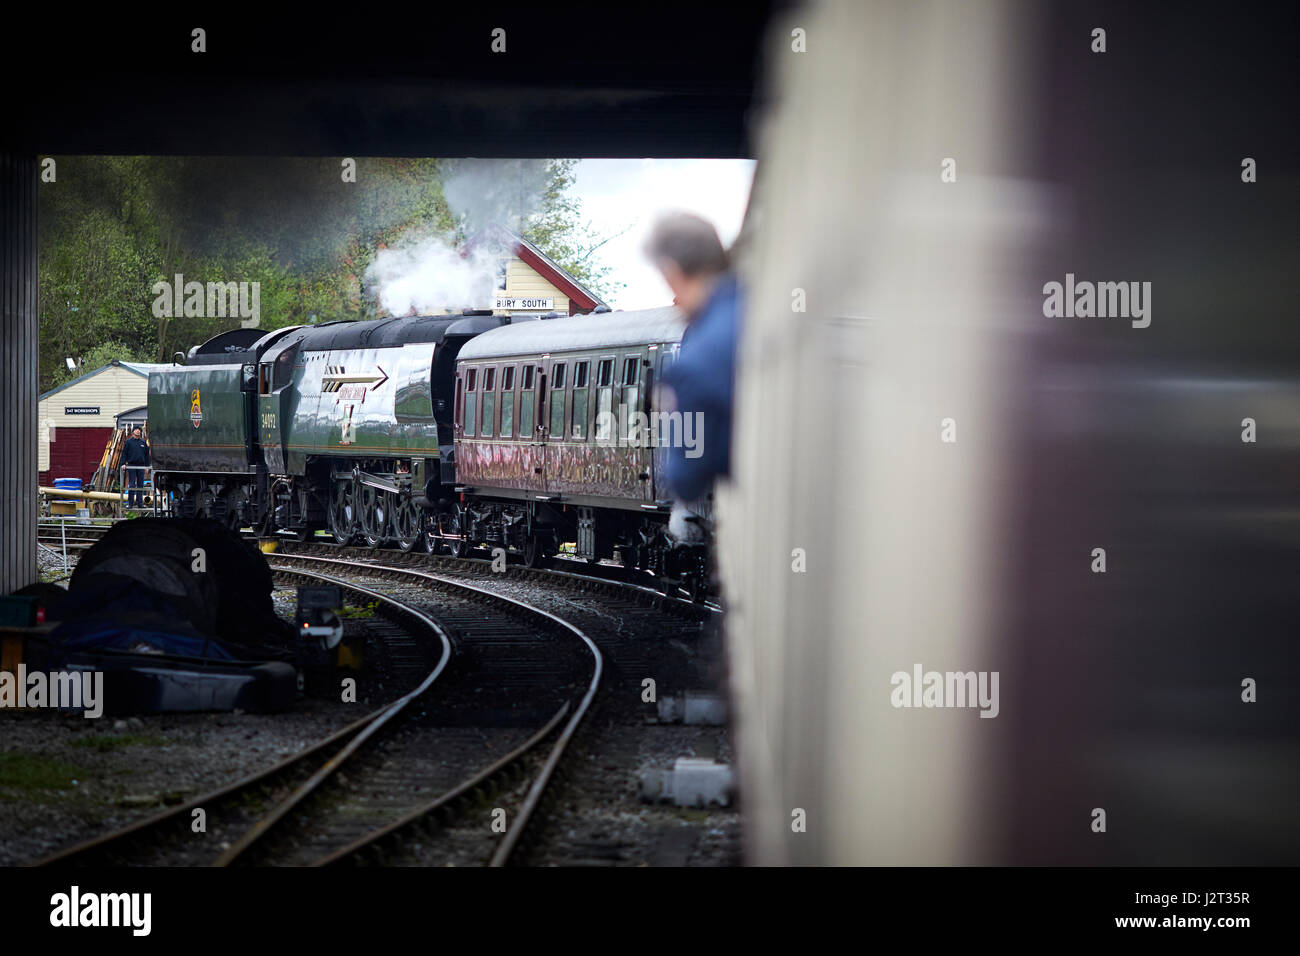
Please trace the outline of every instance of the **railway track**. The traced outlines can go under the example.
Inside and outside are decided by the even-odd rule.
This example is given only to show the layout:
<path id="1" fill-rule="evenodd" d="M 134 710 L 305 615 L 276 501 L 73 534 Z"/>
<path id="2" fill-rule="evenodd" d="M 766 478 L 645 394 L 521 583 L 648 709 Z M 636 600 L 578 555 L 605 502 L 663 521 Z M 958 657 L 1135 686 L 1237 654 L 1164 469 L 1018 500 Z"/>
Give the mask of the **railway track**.
<path id="1" fill-rule="evenodd" d="M 361 565 L 342 559 L 280 554 L 269 556 L 275 567 L 323 566 L 384 581 L 386 593 L 408 600 L 433 597 L 439 622 L 451 633 L 457 665 L 434 697 L 423 702 L 421 712 L 386 740 L 384 749 L 353 760 L 345 776 L 311 813 L 268 842 L 255 832 L 226 851 L 218 862 L 305 865 L 360 864 L 379 861 L 425 865 L 504 864 L 528 829 L 541 797 L 599 686 L 604 662 L 593 640 L 566 620 L 523 601 L 417 570 Z M 590 667 L 575 665 L 575 647 L 585 646 Z M 495 791 L 493 808 L 483 802 Z"/>
<path id="2" fill-rule="evenodd" d="M 47 857 L 36 865 L 56 866 L 143 863 L 158 865 L 332 865 L 362 863 L 404 854 L 407 861 L 504 864 L 524 834 L 566 747 L 590 705 L 600 681 L 604 662 L 588 635 L 556 615 L 467 584 L 409 569 L 360 567 L 354 562 L 301 555 L 270 555 L 278 579 L 336 583 L 367 604 L 375 603 L 404 622 L 417 622 L 444 645 L 439 661 L 413 690 L 274 767 L 134 825 Z M 482 800 L 497 787 L 507 788 L 488 825 L 467 824 L 459 833 L 447 823 L 482 815 Z M 202 808 L 210 815 L 207 839 L 189 833 L 193 811 Z M 575 641 L 589 652 L 591 667 L 579 676 L 573 665 Z M 383 593 L 352 579 L 383 577 Z"/>
<path id="3" fill-rule="evenodd" d="M 611 564 L 594 564 L 577 559 L 557 556 L 541 559 L 533 568 L 516 562 L 508 565 L 508 574 L 524 579 L 593 583 L 598 580 L 639 590 L 648 595 L 659 595 L 668 600 L 695 603 L 712 611 L 722 610 L 715 602 L 697 600 L 673 582 L 659 579 L 644 571 Z M 455 572 L 488 573 L 492 565 L 490 558 L 472 556 L 456 557 L 419 551 L 405 552 L 395 549 L 343 546 L 320 538 L 304 541 L 286 537 L 279 539 L 277 547 L 282 553 L 327 556 L 344 556 L 372 564 L 382 563 Z M 111 525 L 80 525 L 69 523 L 63 529 L 60 522 L 42 521 L 39 526 L 38 542 L 60 552 L 64 541 L 69 553 L 86 550 L 102 537 Z M 251 531 L 243 531 L 242 535 L 251 541 L 259 540 Z"/>
<path id="4" fill-rule="evenodd" d="M 508 563 L 503 571 L 494 570 L 492 559 L 472 556 L 460 557 L 342 545 L 321 540 L 302 542 L 283 538 L 279 543 L 277 553 L 337 558 L 360 564 L 420 569 L 434 569 L 443 573 L 537 582 L 624 598 L 635 595 L 649 604 L 661 608 L 673 607 L 682 609 L 693 606 L 710 613 L 719 613 L 722 607 L 712 602 L 697 602 L 679 588 L 672 594 L 653 585 L 660 583 L 646 573 L 616 565 L 594 564 L 567 558 L 547 558 L 535 568 L 521 563 Z"/>

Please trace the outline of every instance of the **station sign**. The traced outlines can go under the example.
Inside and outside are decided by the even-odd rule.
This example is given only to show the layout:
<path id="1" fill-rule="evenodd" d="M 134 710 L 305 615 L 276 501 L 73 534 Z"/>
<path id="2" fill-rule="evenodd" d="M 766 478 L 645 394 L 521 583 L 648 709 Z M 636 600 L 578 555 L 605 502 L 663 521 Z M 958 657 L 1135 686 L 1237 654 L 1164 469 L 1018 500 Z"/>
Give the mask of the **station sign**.
<path id="1" fill-rule="evenodd" d="M 546 298 L 530 298 L 502 296 L 498 295 L 495 299 L 494 309 L 499 310 L 539 309 L 548 310 L 554 309 L 554 299 L 550 297 Z"/>
<path id="2" fill-rule="evenodd" d="M 64 415 L 98 415 L 102 412 L 100 406 L 65 406 Z"/>

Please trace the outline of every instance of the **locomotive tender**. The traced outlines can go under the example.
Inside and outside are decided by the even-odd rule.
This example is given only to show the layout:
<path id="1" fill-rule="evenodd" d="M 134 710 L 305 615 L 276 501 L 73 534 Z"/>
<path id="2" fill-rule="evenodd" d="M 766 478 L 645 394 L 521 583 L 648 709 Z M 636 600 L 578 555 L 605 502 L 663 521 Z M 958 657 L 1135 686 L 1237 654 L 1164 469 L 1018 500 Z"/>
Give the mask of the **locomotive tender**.
<path id="1" fill-rule="evenodd" d="M 684 325 L 677 309 L 660 309 L 524 320 L 483 313 L 340 322 L 262 332 L 247 328 L 226 332 L 191 350 L 186 363 L 150 373 L 149 406 L 155 486 L 171 498 L 173 514 L 210 517 L 266 535 L 292 533 L 305 540 L 326 528 L 337 542 L 465 554 L 477 545 L 499 546 L 522 554 L 530 565 L 572 540 L 579 556 L 593 562 L 619 553 L 623 562 L 703 592 L 707 576 L 706 548 L 677 545 L 666 533 L 671 501 L 663 480 L 664 451 L 655 433 L 636 429 L 633 421 L 656 417 L 655 384 L 676 355 Z"/>

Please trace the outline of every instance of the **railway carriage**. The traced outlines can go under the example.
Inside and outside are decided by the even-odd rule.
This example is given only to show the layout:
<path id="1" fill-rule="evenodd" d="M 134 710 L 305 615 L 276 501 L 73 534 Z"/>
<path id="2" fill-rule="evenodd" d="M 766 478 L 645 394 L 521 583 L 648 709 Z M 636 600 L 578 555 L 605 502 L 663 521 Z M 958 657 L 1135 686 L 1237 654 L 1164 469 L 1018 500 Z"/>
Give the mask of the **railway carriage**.
<path id="1" fill-rule="evenodd" d="M 619 552 L 624 564 L 704 585 L 702 550 L 677 547 L 667 536 L 667 517 L 673 505 L 664 478 L 664 436 L 672 437 L 672 418 L 664 431 L 657 427 L 665 410 L 656 407 L 656 384 L 678 353 L 684 323 L 676 308 L 543 320 L 505 327 L 479 335 L 462 349 L 457 364 L 455 430 L 458 500 L 450 517 L 453 532 L 463 534 L 467 543 L 480 541 L 522 550 L 530 561 L 554 551 L 560 541 L 575 541 L 578 555 L 592 562 Z"/>

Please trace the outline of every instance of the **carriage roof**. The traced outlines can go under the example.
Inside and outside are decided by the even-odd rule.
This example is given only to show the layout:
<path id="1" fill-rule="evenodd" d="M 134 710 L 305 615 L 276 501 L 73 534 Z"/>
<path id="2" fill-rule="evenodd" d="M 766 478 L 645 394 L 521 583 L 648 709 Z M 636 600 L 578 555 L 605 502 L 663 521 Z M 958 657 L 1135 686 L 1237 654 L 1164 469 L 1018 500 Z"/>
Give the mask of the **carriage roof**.
<path id="1" fill-rule="evenodd" d="M 486 332 L 470 340 L 460 352 L 459 359 L 471 361 L 501 357 L 679 342 L 685 325 L 681 312 L 673 307 L 615 312 L 518 322 Z"/>

